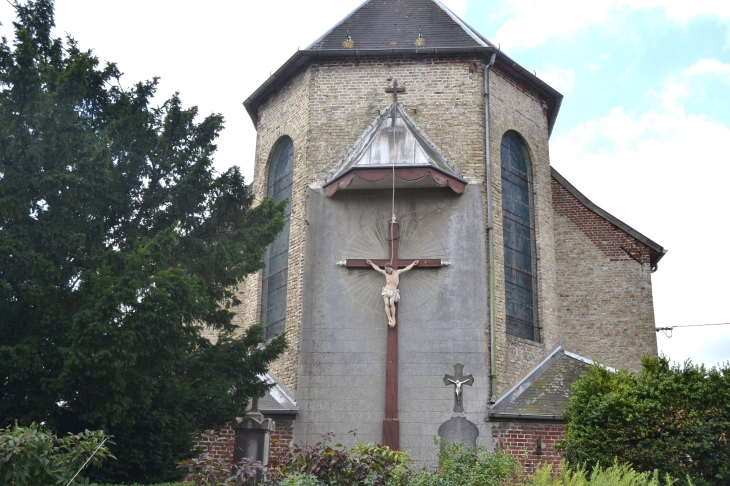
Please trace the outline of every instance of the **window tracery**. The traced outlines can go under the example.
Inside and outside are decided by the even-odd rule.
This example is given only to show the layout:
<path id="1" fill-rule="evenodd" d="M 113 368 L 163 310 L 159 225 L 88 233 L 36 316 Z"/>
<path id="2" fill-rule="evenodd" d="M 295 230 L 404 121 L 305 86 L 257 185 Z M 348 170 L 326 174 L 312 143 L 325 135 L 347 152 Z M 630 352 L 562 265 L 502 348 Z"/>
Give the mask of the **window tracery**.
<path id="1" fill-rule="evenodd" d="M 267 181 L 267 197 L 279 202 L 285 199 L 289 199 L 285 214 L 285 226 L 268 249 L 265 266 L 263 272 L 263 286 L 262 321 L 266 331 L 266 339 L 271 338 L 285 331 L 289 245 L 294 153 L 293 141 L 289 138 L 284 136 L 276 145 L 269 165 Z"/>
<path id="2" fill-rule="evenodd" d="M 534 341 L 540 340 L 537 312 L 536 254 L 532 192 L 532 172 L 531 161 L 525 143 L 517 133 L 510 131 L 503 136 L 501 143 L 501 165 L 504 259 L 506 322 L 507 333 L 522 338 Z"/>

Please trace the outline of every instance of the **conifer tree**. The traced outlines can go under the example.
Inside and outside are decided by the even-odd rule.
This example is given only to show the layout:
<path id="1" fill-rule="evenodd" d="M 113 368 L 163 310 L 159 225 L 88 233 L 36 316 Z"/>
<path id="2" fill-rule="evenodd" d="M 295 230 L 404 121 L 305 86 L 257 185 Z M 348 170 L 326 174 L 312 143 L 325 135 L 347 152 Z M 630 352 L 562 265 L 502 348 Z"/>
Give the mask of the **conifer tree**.
<path id="1" fill-rule="evenodd" d="M 53 39 L 54 9 L 53 0 L 35 0 L 16 7 L 15 40 L 0 44 L 0 427 L 38 422 L 60 433 L 97 428 L 114 435 L 116 461 L 108 461 L 100 474 L 107 480 L 161 481 L 179 476 L 175 463 L 191 454 L 194 430 L 220 426 L 227 418 L 243 412 L 250 397 L 267 389 L 258 377 L 286 346 L 284 335 L 264 345 L 260 326 L 236 336 L 231 308 L 240 303 L 233 289 L 245 276 L 261 268 L 266 247 L 283 227 L 284 205 L 265 200 L 256 206 L 237 167 L 220 174 L 213 169 L 214 143 L 223 127 L 223 117 L 213 114 L 199 121 L 196 108 L 184 108 L 177 94 L 158 107 L 151 106 L 157 79 L 124 88 L 116 64 L 101 65 L 91 51 L 82 51 L 73 39 Z M 214 343 L 202 334 L 204 328 L 216 330 L 220 336 Z"/>

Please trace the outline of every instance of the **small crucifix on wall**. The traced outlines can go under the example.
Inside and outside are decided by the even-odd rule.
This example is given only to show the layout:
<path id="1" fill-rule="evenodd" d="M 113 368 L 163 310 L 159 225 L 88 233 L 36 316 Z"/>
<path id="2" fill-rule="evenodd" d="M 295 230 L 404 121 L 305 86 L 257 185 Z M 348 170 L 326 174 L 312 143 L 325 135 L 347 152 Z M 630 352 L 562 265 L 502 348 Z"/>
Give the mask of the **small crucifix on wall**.
<path id="1" fill-rule="evenodd" d="M 446 386 L 455 385 L 454 393 L 455 403 L 453 411 L 456 413 L 464 413 L 463 402 L 463 396 L 462 398 L 463 391 L 462 386 L 465 385 L 472 386 L 474 382 L 473 375 L 463 376 L 463 364 L 458 363 L 454 365 L 454 375 L 445 374 L 443 381 Z"/>

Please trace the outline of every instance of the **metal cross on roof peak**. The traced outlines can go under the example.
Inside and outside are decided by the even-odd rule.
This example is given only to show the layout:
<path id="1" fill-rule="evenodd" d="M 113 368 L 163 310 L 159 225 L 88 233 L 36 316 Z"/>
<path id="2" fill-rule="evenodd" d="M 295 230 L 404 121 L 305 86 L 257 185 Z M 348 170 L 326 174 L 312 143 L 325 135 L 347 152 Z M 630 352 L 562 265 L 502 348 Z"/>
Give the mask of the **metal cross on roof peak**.
<path id="1" fill-rule="evenodd" d="M 405 93 L 407 88 L 403 87 L 399 87 L 398 84 L 397 79 L 393 79 L 393 86 L 385 89 L 386 94 L 387 93 L 392 93 L 393 97 L 393 102 L 397 103 L 398 101 L 398 93 Z"/>

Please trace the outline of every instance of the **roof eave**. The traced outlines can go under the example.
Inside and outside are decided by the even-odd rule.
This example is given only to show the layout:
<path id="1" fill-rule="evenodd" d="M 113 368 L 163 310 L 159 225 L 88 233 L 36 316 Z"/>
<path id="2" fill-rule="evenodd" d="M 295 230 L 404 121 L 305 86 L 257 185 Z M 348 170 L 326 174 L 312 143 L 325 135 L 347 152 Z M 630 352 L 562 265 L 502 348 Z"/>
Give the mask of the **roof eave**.
<path id="1" fill-rule="evenodd" d="M 431 48 L 397 48 L 375 49 L 315 49 L 299 50 L 292 56 L 255 91 L 243 103 L 254 125 L 257 127 L 259 100 L 272 91 L 314 58 L 398 55 L 468 54 L 470 53 L 488 55 L 497 53 L 497 64 L 505 71 L 531 84 L 550 101 L 548 108 L 548 132 L 551 133 L 561 105 L 563 96 L 535 75 L 524 68 L 493 46 L 464 46 L 466 47 Z"/>
<path id="2" fill-rule="evenodd" d="M 565 423 L 566 421 L 561 415 L 543 415 L 521 414 L 511 414 L 489 413 L 488 416 L 490 420 L 495 422 L 504 421 L 518 421 L 541 422 L 552 422 Z"/>

